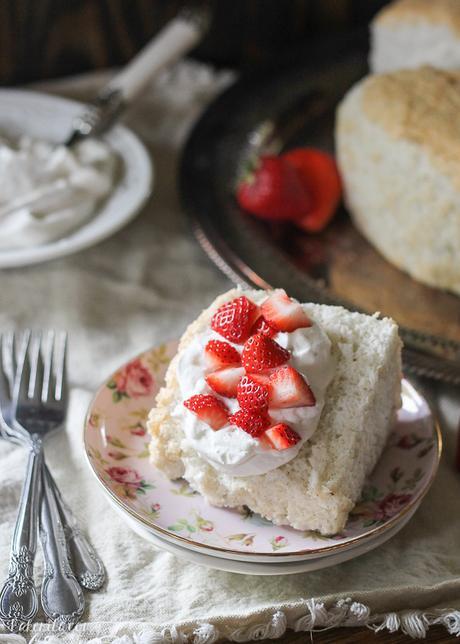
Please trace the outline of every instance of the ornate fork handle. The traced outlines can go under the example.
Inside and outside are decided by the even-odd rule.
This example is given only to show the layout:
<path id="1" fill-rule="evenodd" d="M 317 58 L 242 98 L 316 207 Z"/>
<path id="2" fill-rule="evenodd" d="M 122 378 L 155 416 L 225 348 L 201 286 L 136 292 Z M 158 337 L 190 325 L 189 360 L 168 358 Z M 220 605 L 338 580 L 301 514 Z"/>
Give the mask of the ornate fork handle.
<path id="1" fill-rule="evenodd" d="M 40 535 L 45 563 L 44 575 L 41 592 L 41 600 L 43 611 L 59 630 L 69 630 L 73 628 L 83 614 L 85 603 L 82 590 L 70 567 L 69 555 L 64 528 L 53 487 L 47 481 L 44 469 L 42 473 L 43 489 L 43 495 L 41 507 Z"/>
<path id="2" fill-rule="evenodd" d="M 47 467 L 45 465 L 45 485 L 51 485 L 56 499 L 58 503 L 60 515 L 71 556 L 72 569 L 81 586 L 89 590 L 97 590 L 101 588 L 105 581 L 105 571 L 101 560 L 92 546 L 81 531 L 72 512 L 63 499 L 58 488 Z"/>
<path id="3" fill-rule="evenodd" d="M 21 495 L 16 523 L 12 542 L 8 577 L 0 592 L 0 619 L 10 631 L 16 632 L 25 630 L 36 615 L 38 608 L 37 592 L 33 580 L 33 565 L 36 552 L 37 538 L 36 529 L 38 522 L 38 516 L 41 492 L 41 481 L 42 445 L 40 439 L 34 438 L 32 442 L 32 446 L 27 464 L 26 475 Z"/>

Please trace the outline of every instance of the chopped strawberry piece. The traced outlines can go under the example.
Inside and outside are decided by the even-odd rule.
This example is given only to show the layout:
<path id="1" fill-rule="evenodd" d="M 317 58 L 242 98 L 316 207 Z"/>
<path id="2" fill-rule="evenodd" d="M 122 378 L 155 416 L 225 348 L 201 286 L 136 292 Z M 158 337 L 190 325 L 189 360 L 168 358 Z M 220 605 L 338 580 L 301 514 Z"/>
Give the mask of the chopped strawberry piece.
<path id="1" fill-rule="evenodd" d="M 238 384 L 244 375 L 244 369 L 241 367 L 228 367 L 214 372 L 206 376 L 206 381 L 210 388 L 220 395 L 229 398 L 236 398 Z"/>
<path id="2" fill-rule="evenodd" d="M 253 326 L 251 330 L 251 335 L 258 333 L 272 337 L 278 333 L 277 329 L 276 329 L 269 325 L 266 319 L 261 315 L 257 320 Z"/>
<path id="3" fill-rule="evenodd" d="M 286 408 L 306 406 L 314 406 L 316 402 L 314 395 L 305 379 L 297 370 L 290 366 L 283 366 L 270 374 L 269 401 L 269 406 L 275 408 Z"/>
<path id="4" fill-rule="evenodd" d="M 261 310 L 266 320 L 271 326 L 279 331 L 288 332 L 292 332 L 299 328 L 311 327 L 312 323 L 300 304 L 288 297 L 284 290 L 275 290 L 261 306 Z"/>
<path id="5" fill-rule="evenodd" d="M 311 198 L 310 207 L 304 216 L 296 219 L 295 224 L 309 232 L 318 232 L 324 229 L 334 215 L 341 198 L 342 188 L 340 175 L 334 158 L 326 152 L 312 148 L 299 148 L 283 153 L 282 158 L 296 168 Z"/>
<path id="6" fill-rule="evenodd" d="M 270 384 L 270 373 L 268 372 L 266 373 L 251 373 L 251 378 L 256 382 L 259 384 L 267 386 Z"/>
<path id="7" fill-rule="evenodd" d="M 243 367 L 245 368 L 247 373 L 257 373 L 269 370 L 277 367 L 287 362 L 290 357 L 290 353 L 275 341 L 265 335 L 258 333 L 247 340 L 243 348 L 241 358 Z"/>
<path id="8" fill-rule="evenodd" d="M 255 168 L 242 179 L 237 187 L 236 198 L 241 207 L 252 214 L 268 220 L 292 220 L 304 217 L 310 209 L 310 200 L 308 192 L 302 177 L 291 164 L 284 161 L 283 157 L 270 155 L 260 156 Z"/>
<path id="9" fill-rule="evenodd" d="M 251 334 L 251 329 L 259 313 L 258 307 L 245 296 L 241 296 L 221 306 L 212 317 L 211 324 L 212 329 L 228 340 L 237 344 L 244 343 Z"/>
<path id="10" fill-rule="evenodd" d="M 267 386 L 258 382 L 250 376 L 245 375 L 241 379 L 238 385 L 237 394 L 237 399 L 240 406 L 243 410 L 254 412 L 266 411 L 268 407 L 268 403 L 269 391 Z"/>
<path id="11" fill-rule="evenodd" d="M 205 361 L 207 366 L 214 371 L 220 369 L 231 366 L 237 366 L 241 364 L 241 358 L 239 353 L 233 346 L 226 342 L 218 340 L 210 340 L 207 344 L 204 351 Z"/>
<path id="12" fill-rule="evenodd" d="M 270 425 L 270 420 L 269 415 L 263 412 L 255 413 L 245 410 L 240 410 L 229 417 L 229 422 L 237 426 L 253 437 L 260 437 Z"/>
<path id="13" fill-rule="evenodd" d="M 284 423 L 280 423 L 268 429 L 264 434 L 263 437 L 270 446 L 278 450 L 283 450 L 293 446 L 299 442 L 301 438 L 290 426 Z"/>
<path id="14" fill-rule="evenodd" d="M 228 423 L 229 412 L 225 404 L 214 396 L 206 394 L 198 394 L 200 395 L 195 395 L 185 401 L 184 402 L 184 406 L 199 417 L 204 422 L 210 426 L 214 430 L 218 430 Z"/>

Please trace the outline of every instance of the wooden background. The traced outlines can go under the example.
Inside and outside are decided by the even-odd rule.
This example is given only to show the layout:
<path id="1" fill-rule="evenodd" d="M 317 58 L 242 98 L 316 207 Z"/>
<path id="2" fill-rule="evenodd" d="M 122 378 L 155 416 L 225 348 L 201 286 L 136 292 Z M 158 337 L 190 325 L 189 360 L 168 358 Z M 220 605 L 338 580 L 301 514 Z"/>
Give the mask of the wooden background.
<path id="1" fill-rule="evenodd" d="M 307 633 L 295 633 L 290 631 L 283 637 L 277 640 L 280 644 L 297 644 L 311 642 L 315 644 L 362 644 L 366 643 L 385 644 L 414 644 L 414 639 L 408 636 L 397 633 L 393 633 L 383 632 L 375 633 L 368 629 L 356 629 L 349 628 L 345 629 L 335 629 L 323 632 L 316 632 L 311 635 Z M 432 627 L 429 631 L 427 637 L 423 642 L 434 642 L 440 644 L 458 642 L 458 638 L 448 635 L 446 630 L 442 627 Z M 264 640 L 265 644 L 274 640 Z"/>
<path id="2" fill-rule="evenodd" d="M 180 0 L 0 0 L 0 84 L 6 85 L 73 74 L 97 68 L 121 65 L 132 57 L 185 3 Z M 385 0 L 213 0 L 194 3 L 208 6 L 212 17 L 210 30 L 204 41 L 194 52 L 195 57 L 220 66 L 247 67 L 277 56 L 287 49 L 304 44 L 311 37 L 365 25 L 380 7 L 385 4 Z"/>

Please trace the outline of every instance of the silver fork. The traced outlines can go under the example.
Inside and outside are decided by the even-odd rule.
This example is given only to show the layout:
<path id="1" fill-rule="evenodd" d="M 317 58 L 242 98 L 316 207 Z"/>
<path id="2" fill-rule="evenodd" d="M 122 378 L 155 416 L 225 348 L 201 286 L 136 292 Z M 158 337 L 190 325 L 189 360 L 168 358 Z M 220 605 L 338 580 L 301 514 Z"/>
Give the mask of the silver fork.
<path id="1" fill-rule="evenodd" d="M 0 594 L 0 616 L 10 630 L 19 630 L 32 620 L 37 611 L 37 599 L 33 581 L 33 564 L 36 548 L 36 530 L 40 491 L 44 489 L 40 512 L 40 535 L 45 563 L 44 577 L 41 592 L 42 609 L 58 628 L 71 629 L 82 615 L 84 608 L 84 598 L 81 588 L 71 570 L 64 530 L 61 520 L 57 503 L 51 487 L 45 483 L 45 474 L 42 468 L 43 458 L 43 439 L 50 432 L 62 426 L 66 414 L 67 394 L 65 371 L 66 339 L 64 334 L 59 339 L 59 351 L 54 353 L 54 342 L 48 342 L 42 359 L 40 337 L 33 337 L 30 343 L 30 333 L 23 345 L 18 366 L 11 418 L 14 431 L 30 441 L 30 451 L 26 479 L 21 497 L 17 523 L 13 538 L 9 576 Z"/>
<path id="2" fill-rule="evenodd" d="M 70 509 L 65 502 L 43 458 L 43 467 L 45 471 L 44 486 L 50 485 L 56 500 L 71 556 L 72 568 L 81 586 L 89 590 L 99 590 L 105 582 L 105 570 L 101 560 L 94 549 L 80 529 L 77 521 Z M 28 435 L 26 438 L 13 428 L 12 417 L 14 384 L 17 370 L 14 333 L 6 333 L 0 337 L 0 436 L 18 444 L 30 446 Z M 48 334 L 47 342 L 52 343 L 54 339 L 54 334 L 51 330 Z"/>

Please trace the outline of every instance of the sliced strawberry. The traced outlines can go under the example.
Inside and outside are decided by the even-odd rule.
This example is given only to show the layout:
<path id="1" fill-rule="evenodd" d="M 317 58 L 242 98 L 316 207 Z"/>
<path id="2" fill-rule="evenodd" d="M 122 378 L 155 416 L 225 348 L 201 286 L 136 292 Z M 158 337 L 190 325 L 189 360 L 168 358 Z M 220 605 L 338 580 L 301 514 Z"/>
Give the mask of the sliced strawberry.
<path id="1" fill-rule="evenodd" d="M 292 165 L 279 156 L 266 155 L 260 157 L 254 169 L 246 174 L 240 182 L 236 191 L 236 199 L 241 207 L 252 214 L 268 220 L 291 220 L 304 217 L 310 209 L 310 199 L 305 183 L 300 175 Z"/>
<path id="2" fill-rule="evenodd" d="M 250 335 L 252 326 L 259 313 L 258 307 L 245 296 L 241 296 L 221 306 L 212 317 L 211 324 L 212 329 L 227 339 L 238 344 L 245 342 Z"/>
<path id="3" fill-rule="evenodd" d="M 269 387 L 269 406 L 275 408 L 286 408 L 308 406 L 314 406 L 316 402 L 314 395 L 305 379 L 297 370 L 290 366 L 283 366 L 270 374 Z"/>
<path id="4" fill-rule="evenodd" d="M 276 329 L 269 325 L 266 319 L 261 315 L 256 321 L 251 330 L 251 335 L 258 333 L 272 337 L 278 333 L 277 329 Z"/>
<path id="5" fill-rule="evenodd" d="M 275 290 L 261 306 L 261 310 L 268 323 L 278 331 L 289 332 L 295 331 L 296 329 L 310 327 L 312 323 L 299 303 L 291 299 L 284 290 Z"/>
<path id="6" fill-rule="evenodd" d="M 270 425 L 270 419 L 267 413 L 255 413 L 244 410 L 240 410 L 229 417 L 229 422 L 237 426 L 249 434 L 253 437 L 260 437 Z"/>
<path id="7" fill-rule="evenodd" d="M 195 395 L 185 401 L 184 402 L 184 406 L 199 417 L 204 422 L 210 426 L 214 430 L 218 430 L 228 423 L 229 412 L 225 404 L 213 395 L 203 394 Z"/>
<path id="8" fill-rule="evenodd" d="M 293 446 L 299 442 L 301 438 L 290 426 L 284 423 L 280 423 L 268 429 L 264 434 L 263 437 L 270 446 L 278 450 L 283 450 Z"/>
<path id="9" fill-rule="evenodd" d="M 237 394 L 237 399 L 240 406 L 243 410 L 254 412 L 266 411 L 268 407 L 268 403 L 269 391 L 267 386 L 258 382 L 250 376 L 245 375 L 241 379 L 238 385 Z"/>
<path id="10" fill-rule="evenodd" d="M 214 372 L 206 376 L 206 381 L 210 388 L 220 395 L 229 398 L 236 398 L 238 384 L 245 373 L 243 367 L 228 367 Z"/>
<path id="11" fill-rule="evenodd" d="M 261 385 L 268 386 L 270 383 L 270 372 L 266 372 L 268 373 L 251 373 L 251 378 L 256 382 Z"/>
<path id="12" fill-rule="evenodd" d="M 233 346 L 226 342 L 218 340 L 210 340 L 207 344 L 204 351 L 205 361 L 208 368 L 214 371 L 220 369 L 231 366 L 239 366 L 241 363 L 241 358 L 239 353 Z"/>
<path id="13" fill-rule="evenodd" d="M 244 345 L 241 357 L 243 367 L 245 368 L 247 373 L 257 373 L 269 370 L 277 367 L 287 362 L 290 357 L 290 353 L 275 341 L 265 335 L 259 333 L 249 338 Z"/>
<path id="14" fill-rule="evenodd" d="M 318 232 L 325 228 L 334 215 L 341 198 L 342 188 L 340 176 L 334 157 L 321 150 L 312 148 L 299 148 L 283 153 L 282 158 L 293 166 L 298 171 L 299 175 L 310 195 L 311 199 L 310 207 L 304 216 L 296 219 L 295 224 L 309 232 Z"/>

